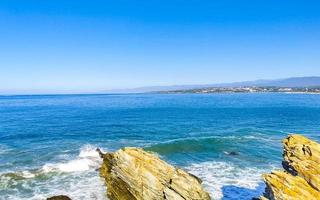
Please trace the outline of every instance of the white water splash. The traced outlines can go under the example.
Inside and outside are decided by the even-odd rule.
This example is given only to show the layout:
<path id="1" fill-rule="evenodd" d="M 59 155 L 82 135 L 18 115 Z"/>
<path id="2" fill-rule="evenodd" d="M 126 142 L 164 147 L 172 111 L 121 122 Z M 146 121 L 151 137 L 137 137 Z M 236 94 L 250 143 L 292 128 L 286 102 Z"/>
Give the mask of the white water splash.
<path id="1" fill-rule="evenodd" d="M 86 145 L 81 148 L 77 157 L 66 162 L 50 163 L 46 164 L 37 170 L 28 170 L 0 175 L 0 186 L 8 190 L 12 190 L 12 195 L 0 196 L 0 200 L 4 199 L 7 200 L 40 200 L 45 199 L 51 196 L 60 195 L 66 195 L 75 200 L 106 200 L 106 188 L 103 181 L 99 176 L 99 172 L 96 170 L 101 166 L 102 161 L 94 146 L 90 145 Z M 23 190 L 16 190 L 15 187 L 19 187 Z M 60 174 L 52 176 L 52 172 Z M 43 179 L 44 175 L 48 178 Z M 28 191 L 28 193 L 24 193 L 23 191 Z"/>
<path id="2" fill-rule="evenodd" d="M 255 197 L 259 197 L 264 189 L 264 184 L 262 180 L 261 175 L 266 172 L 271 171 L 267 169 L 264 170 L 255 168 L 241 168 L 237 167 L 233 164 L 225 162 L 217 162 L 213 161 L 211 162 L 205 162 L 197 164 L 193 164 L 187 167 L 186 170 L 202 179 L 203 184 L 206 189 L 210 194 L 211 198 L 216 199 L 229 199 L 227 200 L 235 199 L 249 200 Z"/>
<path id="3" fill-rule="evenodd" d="M 45 165 L 38 170 L 34 170 L 18 172 L 16 174 L 26 179 L 22 180 L 14 180 L 4 176 L 1 181 L 5 181 L 7 185 L 6 188 L 10 188 L 12 184 L 19 185 L 25 190 L 31 191 L 27 196 L 19 191 L 14 195 L 5 196 L 5 200 L 24 200 L 28 199 L 35 200 L 45 199 L 51 196 L 64 194 L 70 197 L 74 200 L 86 199 L 91 200 L 106 200 L 104 181 L 99 176 L 97 170 L 102 162 L 96 150 L 96 146 L 86 145 L 81 148 L 77 157 L 66 162 L 50 163 Z M 231 200 L 240 199 L 245 200 L 260 196 L 264 189 L 264 185 L 261 178 L 261 173 L 270 172 L 271 168 L 265 170 L 254 168 L 240 168 L 231 163 L 211 161 L 201 163 L 193 164 L 187 167 L 186 170 L 202 179 L 204 186 L 210 194 L 213 199 L 226 199 Z M 37 176 L 49 173 L 57 171 L 60 175 L 49 176 L 46 180 L 38 180 Z"/>
<path id="4" fill-rule="evenodd" d="M 45 173 L 57 171 L 55 172 L 68 172 L 85 171 L 90 169 L 97 168 L 101 165 L 102 161 L 95 147 L 90 145 L 85 145 L 87 146 L 82 147 L 79 154 L 76 159 L 63 163 L 52 163 L 46 164 L 42 167 L 42 171 Z"/>

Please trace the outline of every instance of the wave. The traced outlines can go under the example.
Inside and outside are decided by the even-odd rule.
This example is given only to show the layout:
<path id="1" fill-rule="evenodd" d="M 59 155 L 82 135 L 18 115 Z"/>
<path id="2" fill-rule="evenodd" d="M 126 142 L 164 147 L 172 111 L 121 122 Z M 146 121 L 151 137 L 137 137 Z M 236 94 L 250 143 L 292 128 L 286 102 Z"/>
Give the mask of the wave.
<path id="1" fill-rule="evenodd" d="M 146 147 L 145 150 L 152 151 L 158 153 L 162 155 L 177 153 L 192 153 L 196 152 L 213 151 L 218 151 L 221 147 L 222 149 L 222 145 L 225 146 L 228 141 L 227 139 L 216 137 L 204 137 L 200 138 L 186 138 L 182 139 L 172 140 L 165 142 L 156 144 L 149 147 Z"/>
<path id="2" fill-rule="evenodd" d="M 19 199 L 46 199 L 47 197 L 59 194 L 64 194 L 69 196 L 73 199 L 87 199 L 106 200 L 104 181 L 100 179 L 97 170 L 102 162 L 94 146 L 90 145 L 85 145 L 80 149 L 79 153 L 75 158 L 65 162 L 48 163 L 35 170 L 27 170 L 0 175 L 0 189 L 11 190 L 19 185 L 22 188 L 21 191 L 30 191 L 28 197 L 24 196 L 23 192 L 7 197 L 6 199 L 18 200 Z M 264 189 L 264 185 L 261 178 L 261 174 L 271 171 L 271 167 L 268 169 L 261 169 L 253 167 L 245 167 L 240 168 L 236 165 L 232 163 L 215 161 L 206 161 L 208 162 L 194 163 L 184 168 L 189 172 L 197 176 L 203 180 L 203 184 L 213 199 L 249 199 L 260 196 Z M 226 142 L 231 145 L 236 137 L 228 137 L 223 138 L 215 137 L 195 139 L 195 138 L 174 141 L 170 143 L 163 143 L 162 145 L 170 145 L 174 144 L 173 147 L 181 150 L 186 145 L 191 145 L 197 140 L 198 144 L 207 143 L 215 148 L 220 148 L 219 145 L 225 146 Z M 68 158 L 62 154 L 57 157 Z"/>
<path id="3" fill-rule="evenodd" d="M 252 167 L 239 167 L 231 163 L 223 162 L 210 161 L 201 163 L 193 164 L 184 168 L 189 172 L 197 176 L 202 179 L 204 187 L 209 191 L 210 195 L 213 199 L 226 199 L 230 200 L 243 199 L 251 199 L 254 197 L 259 197 L 264 190 L 265 186 L 262 180 L 261 175 L 269 171 L 275 167 L 271 166 L 269 169 L 260 169 Z"/>
<path id="4" fill-rule="evenodd" d="M 106 188 L 103 180 L 99 177 L 98 172 L 92 171 L 83 171 L 79 172 L 61 174 L 60 176 L 53 176 L 47 179 L 33 179 L 31 178 L 19 180 L 11 179 L 2 179 L 0 176 L 0 194 L 2 189 L 4 189 L 8 192 L 5 196 L 1 196 L 0 199 L 13 200 L 35 200 L 46 199 L 49 197 L 57 195 L 66 195 L 75 200 L 85 199 L 92 200 L 107 200 L 105 193 L 106 193 Z"/>
<path id="5" fill-rule="evenodd" d="M 220 136 L 198 137 L 193 137 L 177 139 L 155 144 L 145 148 L 144 149 L 148 151 L 152 151 L 161 154 L 159 155 L 164 155 L 178 153 L 189 153 L 210 152 L 223 152 L 227 150 L 233 151 L 231 150 L 236 149 L 244 144 L 251 141 L 258 143 L 272 142 L 273 140 L 269 138 L 266 138 L 260 135 L 258 136 L 252 135 L 240 136 L 233 135 L 229 136 Z"/>
<path id="6" fill-rule="evenodd" d="M 84 171 L 93 169 L 97 169 L 101 165 L 102 161 L 95 147 L 91 145 L 86 145 L 81 148 L 79 153 L 77 157 L 75 159 L 64 162 L 52 163 L 48 163 L 42 166 L 41 168 L 14 172 L 2 174 L 0 176 L 4 176 L 13 178 L 15 179 L 32 178 L 49 173 L 54 173 L 52 172 L 61 173 L 67 173 Z"/>
<path id="7" fill-rule="evenodd" d="M 78 156 L 76 159 L 69 161 L 65 163 L 53 163 L 45 164 L 41 169 L 41 171 L 45 173 L 52 172 L 68 172 L 85 171 L 90 169 L 97 168 L 101 165 L 101 159 L 99 155 L 96 151 L 96 147 L 89 145 L 85 145 L 87 146 L 82 147 Z"/>
<path id="8" fill-rule="evenodd" d="M 9 193 L 3 198 L 10 200 L 34 200 L 45 199 L 51 196 L 62 194 L 67 195 L 73 199 L 83 199 L 102 200 L 106 200 L 104 181 L 99 177 L 97 169 L 101 166 L 102 161 L 94 146 L 90 145 L 85 145 L 80 150 L 76 158 L 64 162 L 48 163 L 37 169 L 20 171 L 9 173 L 0 174 L 0 191 L 4 189 Z M 17 186 L 21 189 L 16 190 Z M 24 191 L 28 191 L 28 193 L 24 193 Z M 61 158 L 61 155 L 56 156 Z"/>

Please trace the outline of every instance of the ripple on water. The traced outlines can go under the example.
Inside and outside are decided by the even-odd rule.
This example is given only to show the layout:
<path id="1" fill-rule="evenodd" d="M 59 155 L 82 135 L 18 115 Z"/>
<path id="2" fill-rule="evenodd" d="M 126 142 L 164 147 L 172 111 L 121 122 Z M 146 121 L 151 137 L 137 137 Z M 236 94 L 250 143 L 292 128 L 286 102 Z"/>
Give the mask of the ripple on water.
<path id="1" fill-rule="evenodd" d="M 0 155 L 4 154 L 10 151 L 10 148 L 5 145 L 0 144 Z"/>

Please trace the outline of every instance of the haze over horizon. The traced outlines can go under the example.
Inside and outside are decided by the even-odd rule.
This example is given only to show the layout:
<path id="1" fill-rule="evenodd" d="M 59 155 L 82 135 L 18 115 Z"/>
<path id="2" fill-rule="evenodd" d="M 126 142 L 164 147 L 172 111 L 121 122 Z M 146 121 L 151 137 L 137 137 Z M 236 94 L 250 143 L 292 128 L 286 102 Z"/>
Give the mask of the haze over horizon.
<path id="1" fill-rule="evenodd" d="M 2 0 L 0 4 L 0 94 L 19 93 L 61 93 L 94 92 L 113 89 L 120 89 L 150 86 L 208 84 L 250 81 L 261 79 L 276 79 L 290 77 L 320 76 L 320 12 L 320 3 L 316 1 L 280 1 L 273 0 L 265 2 L 241 1 L 184 1 L 179 0 L 165 1 L 102 1 L 98 0 L 88 1 L 70 1 Z"/>

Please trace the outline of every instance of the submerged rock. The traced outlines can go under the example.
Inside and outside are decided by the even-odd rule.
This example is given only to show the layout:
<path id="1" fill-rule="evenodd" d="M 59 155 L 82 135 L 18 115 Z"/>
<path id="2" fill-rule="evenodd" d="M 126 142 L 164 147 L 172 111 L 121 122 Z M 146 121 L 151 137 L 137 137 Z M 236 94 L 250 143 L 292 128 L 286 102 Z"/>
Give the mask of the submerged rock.
<path id="1" fill-rule="evenodd" d="M 236 156 L 240 154 L 239 153 L 234 151 L 228 152 L 224 151 L 224 154 L 232 156 Z"/>
<path id="2" fill-rule="evenodd" d="M 99 174 L 106 179 L 105 180 L 107 187 L 107 195 L 112 200 L 159 200 L 163 199 L 174 200 L 209 200 L 210 198 L 208 193 L 203 188 L 201 184 L 201 180 L 193 175 L 188 173 L 181 169 L 174 167 L 163 161 L 153 154 L 146 152 L 139 148 L 124 148 L 114 153 L 107 153 L 102 155 L 103 159 L 103 163 Z"/>
<path id="3" fill-rule="evenodd" d="M 283 140 L 284 149 L 283 158 L 283 163 L 284 171 L 275 171 L 270 174 L 263 175 L 263 177 L 267 186 L 264 195 L 261 199 L 278 200 L 288 200 L 286 199 L 295 200 L 309 199 L 312 200 L 320 200 L 320 144 L 317 143 L 303 136 L 299 135 L 291 135 Z"/>
<path id="4" fill-rule="evenodd" d="M 48 198 L 46 199 L 48 200 L 70 200 L 72 199 L 67 196 L 63 195 L 57 195 L 59 196 L 55 196 Z"/>

